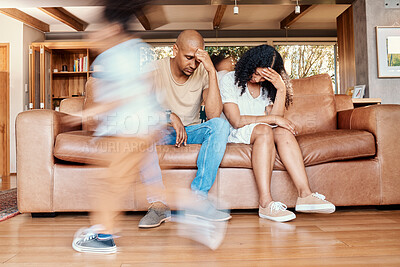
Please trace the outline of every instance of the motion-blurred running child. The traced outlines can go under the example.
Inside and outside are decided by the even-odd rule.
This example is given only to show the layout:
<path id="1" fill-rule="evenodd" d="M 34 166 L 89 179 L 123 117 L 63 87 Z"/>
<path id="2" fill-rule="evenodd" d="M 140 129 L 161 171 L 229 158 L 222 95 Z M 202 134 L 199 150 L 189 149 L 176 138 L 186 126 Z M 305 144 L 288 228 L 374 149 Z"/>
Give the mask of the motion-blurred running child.
<path id="1" fill-rule="evenodd" d="M 96 117 L 97 121 L 95 136 L 94 147 L 102 148 L 96 165 L 105 167 L 106 171 L 94 179 L 90 179 L 90 191 L 92 202 L 91 227 L 79 230 L 75 235 L 72 245 L 75 250 L 80 252 L 113 253 L 117 251 L 113 236 L 116 232 L 115 224 L 117 215 L 120 213 L 122 201 L 130 189 L 132 184 L 139 180 L 139 176 L 147 176 L 141 181 L 151 188 L 152 195 L 148 196 L 149 201 L 155 200 L 160 203 L 150 219 L 156 217 L 156 224 L 170 218 L 170 211 L 166 204 L 166 193 L 162 183 L 161 173 L 155 148 L 155 143 L 161 138 L 160 131 L 165 125 L 165 112 L 161 109 L 152 92 L 153 73 L 150 67 L 142 62 L 140 56 L 142 50 L 151 48 L 140 39 L 130 34 L 128 30 L 131 19 L 149 1 L 141 0 L 105 0 L 104 17 L 108 24 L 90 38 L 103 51 L 92 64 L 96 69 L 95 80 L 90 79 L 88 86 L 93 86 L 93 105 L 87 105 L 83 116 L 87 118 Z M 194 236 L 188 236 L 187 232 L 182 234 L 203 243 L 214 249 L 220 245 L 225 233 L 225 224 L 217 226 L 211 223 L 191 219 L 187 220 L 177 217 L 178 221 L 192 225 Z M 182 208 L 182 202 L 190 206 L 191 192 L 182 190 L 181 199 L 173 193 L 177 208 Z M 203 211 L 203 207 L 195 207 L 192 209 Z"/>

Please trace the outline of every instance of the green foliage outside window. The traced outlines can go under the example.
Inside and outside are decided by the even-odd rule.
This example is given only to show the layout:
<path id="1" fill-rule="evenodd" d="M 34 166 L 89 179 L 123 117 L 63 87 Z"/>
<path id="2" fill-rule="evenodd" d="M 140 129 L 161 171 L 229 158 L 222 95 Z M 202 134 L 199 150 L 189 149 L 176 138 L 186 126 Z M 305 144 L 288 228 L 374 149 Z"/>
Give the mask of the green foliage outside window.
<path id="1" fill-rule="evenodd" d="M 217 55 L 221 53 L 225 56 L 230 56 L 237 62 L 243 54 L 251 48 L 253 47 L 249 46 L 208 46 L 204 49 L 209 53 L 210 57 L 212 55 Z"/>

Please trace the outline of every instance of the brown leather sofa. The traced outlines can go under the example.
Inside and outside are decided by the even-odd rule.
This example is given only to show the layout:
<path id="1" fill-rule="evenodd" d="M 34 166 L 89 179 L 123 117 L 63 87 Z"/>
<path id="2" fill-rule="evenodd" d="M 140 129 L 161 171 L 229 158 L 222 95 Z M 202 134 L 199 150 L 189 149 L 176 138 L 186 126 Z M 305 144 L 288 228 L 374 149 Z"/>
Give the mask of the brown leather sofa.
<path id="1" fill-rule="evenodd" d="M 400 121 L 400 105 L 377 105 L 354 109 L 350 96 L 333 94 L 331 79 L 328 75 L 317 75 L 306 79 L 293 80 L 294 102 L 284 116 L 294 122 L 300 133 L 297 138 L 302 151 L 307 172 L 312 190 L 323 194 L 337 206 L 400 204 L 400 141 L 398 137 Z M 87 99 L 73 98 L 65 100 L 61 103 L 60 112 L 49 110 L 38 110 L 26 111 L 19 114 L 16 122 L 17 142 L 17 173 L 18 205 L 20 212 L 42 213 L 51 212 L 84 211 L 90 210 L 88 198 L 88 184 L 85 178 L 90 174 L 99 173 L 99 167 L 91 166 L 90 143 L 91 137 L 89 120 L 83 119 L 83 124 L 75 128 L 66 126 L 63 121 L 70 116 L 81 116 L 83 107 L 90 104 L 90 90 L 86 91 Z M 210 194 L 217 197 L 233 209 L 257 208 L 258 195 L 251 167 L 251 145 L 229 144 Z M 196 160 L 200 145 L 188 145 L 187 147 L 157 146 L 165 187 L 183 186 L 188 188 L 196 172 Z M 283 165 L 277 156 L 272 178 L 272 193 L 275 200 L 285 202 L 290 208 L 295 205 L 297 194 L 294 186 Z M 148 209 L 148 203 L 144 197 L 135 197 L 135 192 L 139 191 L 138 185 L 132 185 L 131 192 L 121 208 L 134 211 Z"/>

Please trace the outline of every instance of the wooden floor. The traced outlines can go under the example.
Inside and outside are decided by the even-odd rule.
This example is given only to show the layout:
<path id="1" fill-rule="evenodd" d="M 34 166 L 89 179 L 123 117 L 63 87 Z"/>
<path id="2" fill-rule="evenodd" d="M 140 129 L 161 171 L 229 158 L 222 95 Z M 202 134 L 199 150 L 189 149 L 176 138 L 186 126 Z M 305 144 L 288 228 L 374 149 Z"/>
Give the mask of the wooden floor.
<path id="1" fill-rule="evenodd" d="M 225 240 L 218 250 L 212 251 L 205 247 L 190 240 L 176 236 L 176 223 L 169 222 L 156 229 L 148 230 L 137 229 L 137 225 L 143 213 L 129 214 L 121 219 L 122 236 L 116 240 L 120 252 L 114 255 L 99 255 L 76 253 L 71 247 L 72 236 L 76 230 L 89 224 L 88 216 L 84 214 L 63 214 L 53 218 L 33 218 L 28 214 L 22 214 L 0 223 L 0 262 L 7 266 L 168 266 L 315 266 L 335 265 L 340 266 L 353 266 L 362 264 L 384 266 L 400 266 L 400 210 L 381 210 L 361 208 L 340 210 L 333 214 L 327 215 L 298 214 L 297 220 L 287 223 L 275 223 L 258 217 L 255 212 L 236 212 L 229 223 Z"/>

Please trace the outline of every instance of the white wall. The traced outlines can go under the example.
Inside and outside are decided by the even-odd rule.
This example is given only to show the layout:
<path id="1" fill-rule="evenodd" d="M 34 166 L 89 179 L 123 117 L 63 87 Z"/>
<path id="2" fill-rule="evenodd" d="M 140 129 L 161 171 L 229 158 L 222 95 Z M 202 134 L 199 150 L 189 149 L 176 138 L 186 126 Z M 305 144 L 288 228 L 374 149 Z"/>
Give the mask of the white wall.
<path id="1" fill-rule="evenodd" d="M 28 97 L 24 91 L 24 83 L 28 84 L 29 63 L 28 65 L 29 60 L 28 56 L 29 52 L 29 44 L 35 41 L 44 41 L 44 34 L 25 25 L 21 22 L 0 13 L 0 43 L 10 43 L 10 134 L 10 173 L 16 173 L 16 157 L 15 120 L 17 115 L 24 110 L 24 101 L 28 101 Z"/>
<path id="2" fill-rule="evenodd" d="M 15 117 L 22 109 L 22 97 L 21 93 L 23 86 L 23 78 L 22 80 L 23 66 L 22 41 L 23 37 L 23 23 L 13 19 L 0 13 L 0 42 L 5 43 L 10 43 L 10 104 L 10 128 L 10 172 L 15 173 L 16 171 L 16 158 L 15 135 Z"/>
<path id="3" fill-rule="evenodd" d="M 385 0 L 356 0 L 353 5 L 354 27 L 356 66 L 356 79 L 357 84 L 363 84 L 367 85 L 367 90 L 366 97 L 377 98 L 381 98 L 383 104 L 400 104 L 400 78 L 378 78 L 377 59 L 376 30 L 376 26 L 396 26 L 400 25 L 400 9 L 389 9 L 385 8 Z"/>
<path id="4" fill-rule="evenodd" d="M 376 29 L 376 26 L 395 26 L 399 27 L 400 23 L 400 9 L 385 9 L 385 0 L 366 0 L 367 36 L 368 58 L 369 97 L 382 99 L 382 103 L 387 104 L 400 104 L 400 78 L 378 78 L 377 63 Z"/>

